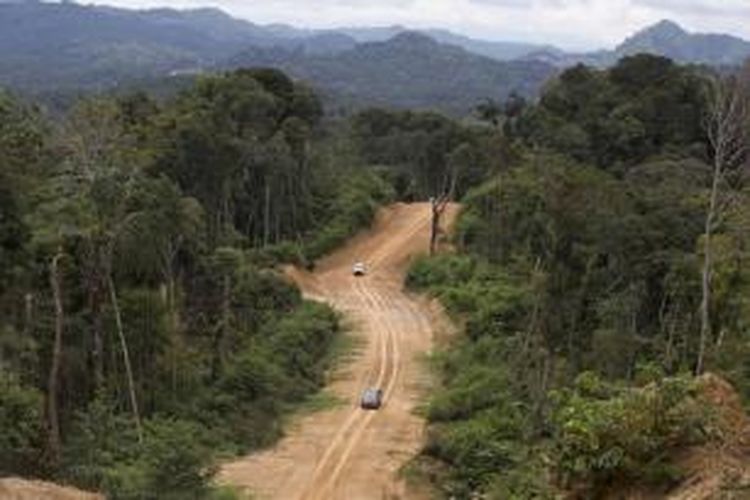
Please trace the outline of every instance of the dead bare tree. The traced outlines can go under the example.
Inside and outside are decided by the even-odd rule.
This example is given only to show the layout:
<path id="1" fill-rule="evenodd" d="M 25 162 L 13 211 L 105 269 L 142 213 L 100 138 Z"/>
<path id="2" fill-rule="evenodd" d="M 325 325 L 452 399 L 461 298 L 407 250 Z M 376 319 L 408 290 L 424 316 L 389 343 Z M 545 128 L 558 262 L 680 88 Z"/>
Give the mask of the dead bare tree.
<path id="1" fill-rule="evenodd" d="M 748 140 L 748 121 L 750 117 L 750 67 L 746 67 L 741 75 L 723 79 L 715 78 L 710 84 L 709 105 L 706 126 L 709 143 L 712 154 L 712 181 L 705 221 L 703 240 L 704 257 L 701 272 L 702 294 L 700 308 L 701 325 L 698 355 L 695 372 L 700 375 L 704 370 L 708 340 L 713 328 L 711 315 L 712 281 L 715 260 L 713 244 L 713 237 L 725 214 L 735 201 L 731 193 L 739 188 L 738 183 L 742 180 L 744 167 L 747 163 L 750 144 Z"/>
<path id="2" fill-rule="evenodd" d="M 441 195 L 430 198 L 432 214 L 430 244 L 430 256 L 434 255 L 437 250 L 437 245 L 440 232 L 440 222 L 443 214 L 449 203 L 454 197 L 458 180 L 458 168 L 454 166 L 448 168 L 445 175 Z"/>
<path id="3" fill-rule="evenodd" d="M 48 378 L 45 410 L 46 414 L 47 436 L 47 447 L 46 451 L 48 459 L 53 466 L 58 462 L 60 454 L 60 433 L 58 403 L 58 392 L 62 353 L 65 315 L 62 291 L 62 278 L 60 268 L 60 262 L 64 256 L 62 249 L 58 250 L 51 260 L 49 272 L 49 280 L 55 308 L 55 320 L 53 348 L 50 371 Z"/>
<path id="4" fill-rule="evenodd" d="M 143 434 L 139 409 L 130 357 L 128 346 L 124 332 L 121 312 L 117 293 L 111 273 L 107 273 L 107 286 L 109 290 L 111 303 L 113 310 L 119 339 L 124 361 L 128 386 L 128 392 L 139 443 L 143 443 Z"/>

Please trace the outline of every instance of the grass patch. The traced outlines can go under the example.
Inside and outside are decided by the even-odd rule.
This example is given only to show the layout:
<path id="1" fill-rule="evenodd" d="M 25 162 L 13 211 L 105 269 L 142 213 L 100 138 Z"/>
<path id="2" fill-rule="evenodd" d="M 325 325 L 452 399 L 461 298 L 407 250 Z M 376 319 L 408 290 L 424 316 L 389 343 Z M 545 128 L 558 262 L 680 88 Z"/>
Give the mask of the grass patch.
<path id="1" fill-rule="evenodd" d="M 315 394 L 310 397 L 300 405 L 297 411 L 297 415 L 305 415 L 334 409 L 343 405 L 346 401 L 342 398 L 326 390 L 324 390 Z"/>
<path id="2" fill-rule="evenodd" d="M 254 500 L 254 496 L 248 492 L 245 492 L 235 487 L 226 485 L 217 485 L 212 488 L 209 498 L 209 500 Z"/>
<path id="3" fill-rule="evenodd" d="M 337 336 L 332 345 L 329 352 L 329 365 L 333 370 L 342 364 L 352 360 L 366 346 L 367 342 L 365 338 L 353 334 L 350 325 L 343 324 L 342 327 L 342 332 Z"/>

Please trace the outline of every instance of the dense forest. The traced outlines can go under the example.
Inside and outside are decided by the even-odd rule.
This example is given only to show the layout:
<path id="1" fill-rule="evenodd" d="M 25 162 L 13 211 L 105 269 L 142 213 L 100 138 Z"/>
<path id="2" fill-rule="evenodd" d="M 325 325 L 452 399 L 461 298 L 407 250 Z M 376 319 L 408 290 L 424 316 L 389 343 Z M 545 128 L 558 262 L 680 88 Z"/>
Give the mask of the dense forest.
<path id="1" fill-rule="evenodd" d="M 340 120 L 326 117 L 316 93 L 275 70 L 250 68 L 201 78 L 174 98 L 157 99 L 145 92 L 84 98 L 59 116 L 9 94 L 0 95 L 0 421 L 0 474 L 51 478 L 120 498 L 231 498 L 210 481 L 218 459 L 271 444 L 283 433 L 284 417 L 322 387 L 343 327 L 328 306 L 306 302 L 275 268 L 288 261 L 308 266 L 369 223 L 379 205 L 451 197 L 464 204 L 450 253 L 418 259 L 409 271 L 408 287 L 438 297 L 463 331 L 432 360 L 440 385 L 426 405 L 428 443 L 409 468 L 427 478 L 445 498 L 551 498 L 559 491 L 577 491 L 586 499 L 634 482 L 665 489 L 680 480 L 681 471 L 670 463 L 670 450 L 715 438 L 712 418 L 697 399 L 698 374 L 721 373 L 749 399 L 747 273 L 750 213 L 745 181 L 750 110 L 750 72 L 721 77 L 656 56 L 637 55 L 605 71 L 577 65 L 550 82 L 537 102 L 513 94 L 505 102 L 479 102 L 474 119 L 457 121 L 434 112 L 370 109 Z"/>
<path id="2" fill-rule="evenodd" d="M 157 102 L 144 93 L 82 100 L 63 117 L 52 119 L 33 106 L 4 93 L 0 100 L 0 319 L 0 473 L 54 478 L 119 498 L 202 498 L 212 495 L 210 482 L 215 458 L 272 443 L 281 433 L 282 415 L 309 398 L 322 383 L 340 329 L 337 315 L 326 306 L 309 303 L 272 268 L 279 261 L 309 262 L 368 224 L 377 207 L 392 198 L 391 188 L 321 127 L 321 107 L 315 94 L 274 70 L 246 70 L 205 78 L 169 102 Z"/>
<path id="3" fill-rule="evenodd" d="M 720 79 L 656 56 L 633 56 L 604 72 L 581 66 L 570 69 L 549 85 L 538 103 L 483 110 L 502 127 L 512 153 L 486 181 L 467 191 L 456 237 L 457 253 L 419 260 L 409 273 L 409 286 L 438 296 L 466 333 L 434 360 L 444 385 L 427 406 L 430 440 L 413 466 L 431 478 L 441 492 L 450 498 L 552 498 L 567 490 L 577 498 L 599 498 L 638 484 L 661 494 L 681 481 L 683 471 L 672 462 L 676 451 L 715 439 L 718 425 L 708 405 L 700 401 L 700 375 L 709 370 L 733 381 L 745 402 L 750 400 L 748 360 L 748 254 L 750 210 L 747 187 L 750 92 L 748 72 Z"/>

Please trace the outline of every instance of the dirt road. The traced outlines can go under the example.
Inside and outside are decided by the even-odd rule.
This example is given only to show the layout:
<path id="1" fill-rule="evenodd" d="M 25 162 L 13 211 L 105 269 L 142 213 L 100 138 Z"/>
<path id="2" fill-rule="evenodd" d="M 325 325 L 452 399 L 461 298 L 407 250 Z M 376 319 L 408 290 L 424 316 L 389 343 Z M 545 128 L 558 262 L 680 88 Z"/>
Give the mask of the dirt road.
<path id="1" fill-rule="evenodd" d="M 248 489 L 260 499 L 341 500 L 414 498 L 398 477 L 398 471 L 419 449 L 423 441 L 424 421 L 413 413 L 429 381 L 422 358 L 432 347 L 437 323 L 434 313 L 421 301 L 403 292 L 404 273 L 411 258 L 428 250 L 431 209 L 428 204 L 398 204 L 381 211 L 372 230 L 358 236 L 343 248 L 320 262 L 313 274 L 293 270 L 289 272 L 308 297 L 327 302 L 344 314 L 364 347 L 334 374 L 328 390 L 346 403 L 335 408 L 301 418 L 275 448 L 226 464 L 219 473 L 220 482 Z M 367 387 L 381 387 L 385 393 L 383 409 L 376 412 L 361 410 L 358 405 L 359 394 Z M 356 278 L 351 275 L 351 264 L 360 260 L 368 264 L 369 272 L 366 277 Z M 457 209 L 451 206 L 443 219 L 446 224 L 454 220 Z"/>

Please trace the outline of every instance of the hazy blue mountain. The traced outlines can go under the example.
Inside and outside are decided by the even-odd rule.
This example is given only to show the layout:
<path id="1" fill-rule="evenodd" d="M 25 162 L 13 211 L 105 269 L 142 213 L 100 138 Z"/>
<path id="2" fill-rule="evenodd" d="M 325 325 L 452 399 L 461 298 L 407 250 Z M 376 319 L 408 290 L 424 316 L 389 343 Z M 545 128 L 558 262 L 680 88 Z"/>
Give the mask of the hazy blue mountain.
<path id="1" fill-rule="evenodd" d="M 377 105 L 408 108 L 437 109 L 450 113 L 464 114 L 483 99 L 490 98 L 501 100 L 513 91 L 529 96 L 537 93 L 540 88 L 556 71 L 552 66 L 538 62 L 502 62 L 471 53 L 459 47 L 440 43 L 422 33 L 404 32 L 387 41 L 364 43 L 342 53 L 317 56 L 279 48 L 271 49 L 254 48 L 236 56 L 230 62 L 230 66 L 272 66 L 281 68 L 297 78 L 308 81 L 326 95 L 330 102 L 343 106 L 360 106 Z"/>
<path id="2" fill-rule="evenodd" d="M 602 51 L 586 53 L 567 53 L 562 51 L 546 49 L 532 52 L 522 57 L 523 60 L 533 60 L 547 63 L 559 67 L 567 67 L 580 63 L 601 67 L 613 65 L 621 58 L 639 53 L 647 53 L 665 56 L 678 62 L 689 64 L 703 64 L 720 67 L 741 65 L 750 55 L 750 42 L 733 36 L 717 34 L 702 34 L 690 33 L 674 22 L 665 20 L 637 32 L 611 51 Z"/>
<path id="3" fill-rule="evenodd" d="M 360 43 L 385 41 L 405 32 L 410 30 L 402 25 L 390 25 L 392 26 L 372 27 L 347 27 L 337 28 L 335 31 L 351 37 Z"/>
<path id="4" fill-rule="evenodd" d="M 216 66 L 219 62 L 250 46 L 299 48 L 316 54 L 349 49 L 356 43 L 345 35 L 312 33 L 309 37 L 303 30 L 282 29 L 278 26 L 262 26 L 236 19 L 217 9 L 176 10 L 172 9 L 131 10 L 100 6 L 85 6 L 70 2 L 46 3 L 31 1 L 6 2 L 0 2 L 0 83 L 30 90 L 44 90 L 50 88 L 105 88 L 136 79 L 197 72 Z"/>
<path id="5" fill-rule="evenodd" d="M 370 42 L 385 41 L 405 32 L 417 32 L 428 36 L 441 43 L 458 46 L 470 52 L 503 61 L 521 58 L 533 52 L 543 50 L 562 51 L 550 45 L 533 44 L 507 41 L 489 41 L 477 39 L 461 35 L 442 29 L 413 30 L 400 25 L 381 27 L 349 28 L 341 28 L 334 30 L 348 36 L 361 43 Z"/>
<path id="6" fill-rule="evenodd" d="M 232 17 L 217 9 L 207 8 L 188 10 L 163 9 L 135 10 L 61 2 L 49 3 L 32 0 L 0 0 L 0 84 L 31 92 L 77 92 L 195 74 L 241 64 L 280 66 L 297 77 L 307 79 L 341 102 L 358 102 L 396 106 L 434 107 L 459 113 L 486 97 L 501 98 L 513 89 L 531 96 L 556 69 L 580 63 L 608 67 L 623 56 L 645 51 L 665 55 L 682 62 L 735 66 L 750 54 L 750 43 L 732 36 L 691 34 L 672 22 L 662 22 L 630 37 L 615 50 L 578 54 L 565 52 L 552 46 L 483 41 L 441 30 L 408 31 L 404 26 L 358 27 L 329 30 L 301 29 L 284 24 L 260 25 Z"/>
<path id="7" fill-rule="evenodd" d="M 216 10 L 177 11 L 168 9 L 133 11 L 103 7 L 83 6 L 71 3 L 25 3 L 0 3 L 0 83 L 18 86 L 26 89 L 74 86 L 110 86 L 129 79 L 205 67 L 220 59 L 228 51 L 236 51 L 263 38 L 263 30 L 249 23 L 236 20 Z"/>
<path id="8" fill-rule="evenodd" d="M 551 45 L 546 45 L 523 43 L 519 42 L 491 41 L 480 40 L 456 34 L 446 30 L 431 29 L 422 31 L 436 40 L 443 43 L 459 46 L 473 53 L 502 61 L 522 58 L 534 52 L 545 51 L 562 54 L 563 51 Z"/>
<path id="9" fill-rule="evenodd" d="M 741 63 L 750 56 L 750 42 L 728 35 L 690 33 L 674 22 L 668 21 L 664 21 L 639 32 L 625 40 L 615 51 L 618 57 L 644 52 L 652 53 L 668 57 L 679 62 L 718 65 L 732 65 Z"/>

